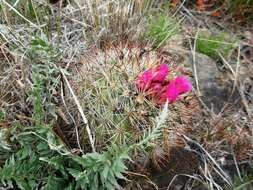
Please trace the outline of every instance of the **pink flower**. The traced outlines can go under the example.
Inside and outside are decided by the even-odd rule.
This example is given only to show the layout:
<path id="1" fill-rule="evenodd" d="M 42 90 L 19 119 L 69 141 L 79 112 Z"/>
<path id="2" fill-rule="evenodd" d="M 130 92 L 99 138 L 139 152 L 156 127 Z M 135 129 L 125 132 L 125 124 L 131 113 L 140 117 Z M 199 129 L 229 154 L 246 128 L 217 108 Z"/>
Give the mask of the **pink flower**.
<path id="1" fill-rule="evenodd" d="M 155 83 L 159 82 L 162 83 L 165 79 L 169 71 L 168 65 L 166 64 L 161 64 L 155 67 L 156 68 L 149 69 L 140 74 L 137 79 L 136 84 L 138 88 L 139 89 L 143 91 L 148 90 L 150 87 L 151 83 L 155 82 Z"/>
<path id="2" fill-rule="evenodd" d="M 159 65 L 154 68 L 153 79 L 152 79 L 153 81 L 162 82 L 166 77 L 169 71 L 168 65 L 166 64 L 161 64 Z"/>
<path id="3" fill-rule="evenodd" d="M 160 93 L 160 91 L 161 91 L 163 87 L 161 83 L 151 83 L 150 88 L 148 90 L 149 93 L 152 94 Z"/>
<path id="4" fill-rule="evenodd" d="M 178 96 L 191 90 L 192 86 L 187 77 L 183 76 L 178 76 L 173 80 L 169 81 L 165 79 L 169 72 L 169 69 L 167 64 L 160 64 L 155 67 L 150 69 L 146 70 L 137 77 L 136 82 L 137 87 L 139 90 L 147 92 L 146 96 L 147 95 L 151 97 L 156 99 L 158 103 L 163 103 L 168 99 L 169 103 L 173 103 L 177 100 Z"/>
<path id="5" fill-rule="evenodd" d="M 150 85 L 152 81 L 153 75 L 153 71 L 150 69 L 149 69 L 145 71 L 139 75 L 137 79 L 136 84 L 139 89 L 143 91 L 149 88 Z"/>
<path id="6" fill-rule="evenodd" d="M 187 78 L 188 77 L 182 76 L 177 76 L 175 80 L 175 84 L 177 87 L 180 94 L 185 93 L 191 90 L 192 88 L 192 86 L 190 82 Z"/>
<path id="7" fill-rule="evenodd" d="M 188 79 L 184 76 L 179 76 L 175 79 L 168 82 L 170 83 L 166 85 L 165 88 L 164 92 L 160 94 L 160 100 L 161 102 L 165 102 L 168 98 L 169 103 L 171 103 L 175 102 L 179 95 L 187 92 L 191 90 L 192 88 L 192 86 Z"/>
<path id="8" fill-rule="evenodd" d="M 175 80 L 172 80 L 172 82 L 171 80 L 167 86 L 165 86 L 164 91 L 165 92 L 161 93 L 160 98 L 160 102 L 165 102 L 168 98 L 169 103 L 171 103 L 175 101 L 179 95 L 179 91 L 176 85 Z"/>

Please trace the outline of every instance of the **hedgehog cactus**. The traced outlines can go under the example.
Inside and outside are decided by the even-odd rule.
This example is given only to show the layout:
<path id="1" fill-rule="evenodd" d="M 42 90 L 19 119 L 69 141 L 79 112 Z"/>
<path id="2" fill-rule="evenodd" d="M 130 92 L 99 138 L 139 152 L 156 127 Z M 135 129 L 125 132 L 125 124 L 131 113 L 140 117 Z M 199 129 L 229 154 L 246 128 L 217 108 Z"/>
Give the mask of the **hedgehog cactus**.
<path id="1" fill-rule="evenodd" d="M 154 127 L 156 118 L 167 99 L 172 103 L 169 111 L 171 112 L 170 119 L 173 122 L 181 120 L 179 113 L 185 109 L 175 111 L 174 107 L 178 106 L 183 103 L 180 100 L 187 96 L 191 96 L 190 93 L 184 94 L 190 91 L 192 87 L 186 76 L 182 76 L 177 65 L 171 57 L 164 55 L 162 57 L 159 51 L 149 51 L 151 46 L 144 44 L 140 44 L 127 41 L 122 41 L 117 44 L 106 43 L 103 49 L 95 48 L 86 53 L 81 60 L 84 63 L 78 69 L 78 73 L 71 82 L 87 117 L 91 128 L 96 138 L 95 145 L 98 151 L 103 149 L 111 143 L 121 145 L 129 145 L 140 141 L 150 128 Z M 173 136 L 174 131 L 170 132 L 173 137 L 166 140 L 170 146 L 177 142 L 176 131 Z M 77 125 L 83 125 L 79 118 L 74 108 L 69 110 L 76 119 Z M 81 131 L 79 133 L 84 135 L 81 140 L 83 148 L 87 142 L 85 132 Z M 176 130 L 187 130 L 184 126 L 180 124 Z M 76 137 L 72 135 L 72 137 L 66 137 L 69 141 L 74 142 Z M 66 102 L 70 108 L 74 106 L 70 99 Z M 157 144 L 163 144 L 163 140 L 158 140 Z"/>

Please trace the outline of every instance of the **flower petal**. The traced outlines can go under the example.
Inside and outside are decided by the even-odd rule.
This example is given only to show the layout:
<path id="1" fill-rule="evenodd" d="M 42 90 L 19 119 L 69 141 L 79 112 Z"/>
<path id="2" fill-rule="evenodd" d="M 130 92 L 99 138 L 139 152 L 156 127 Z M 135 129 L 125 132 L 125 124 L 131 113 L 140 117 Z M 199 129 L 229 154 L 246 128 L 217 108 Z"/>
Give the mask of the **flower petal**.
<path id="1" fill-rule="evenodd" d="M 180 92 L 174 80 L 171 80 L 166 89 L 166 97 L 168 98 L 169 102 L 170 103 L 175 102 L 180 93 Z"/>
<path id="2" fill-rule="evenodd" d="M 177 87 L 180 94 L 185 93 L 191 90 L 192 88 L 192 86 L 190 82 L 187 78 L 188 77 L 182 76 L 177 76 L 175 80 L 175 84 Z"/>
<path id="3" fill-rule="evenodd" d="M 174 103 L 172 102 L 176 101 L 177 97 L 179 96 L 179 92 L 177 87 L 175 83 L 175 80 L 171 80 L 163 89 L 163 90 L 160 95 L 160 99 L 159 102 L 166 102 L 167 98 L 168 99 L 169 103 Z"/>
<path id="4" fill-rule="evenodd" d="M 153 79 L 152 79 L 153 81 L 162 82 L 166 77 L 169 71 L 169 68 L 167 64 L 161 64 L 157 65 L 154 69 Z"/>
<path id="5" fill-rule="evenodd" d="M 149 92 L 153 94 L 156 93 L 160 93 L 163 87 L 161 83 L 151 83 L 149 90 Z"/>
<path id="6" fill-rule="evenodd" d="M 160 96 L 161 101 L 165 102 L 168 98 L 170 104 L 176 101 L 179 95 L 187 92 L 191 90 L 192 88 L 192 86 L 190 82 L 187 78 L 188 77 L 182 76 L 178 76 L 173 80 L 169 81 L 169 84 L 166 85 L 165 93 L 164 91 Z"/>
<path id="7" fill-rule="evenodd" d="M 145 71 L 139 75 L 136 82 L 137 88 L 141 90 L 145 90 L 148 89 L 152 81 L 153 76 L 153 72 L 152 69 L 149 69 Z"/>

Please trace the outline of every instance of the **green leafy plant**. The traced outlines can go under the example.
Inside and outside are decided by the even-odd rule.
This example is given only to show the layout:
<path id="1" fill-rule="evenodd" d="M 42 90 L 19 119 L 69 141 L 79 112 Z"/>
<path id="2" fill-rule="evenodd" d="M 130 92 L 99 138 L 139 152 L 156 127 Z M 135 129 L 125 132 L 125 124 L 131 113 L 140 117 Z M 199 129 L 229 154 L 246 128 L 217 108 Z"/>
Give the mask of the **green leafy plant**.
<path id="1" fill-rule="evenodd" d="M 154 44 L 155 47 L 159 47 L 168 40 L 168 39 L 177 34 L 180 32 L 180 25 L 181 21 L 178 21 L 170 15 L 160 13 L 159 15 L 154 15 L 150 16 L 146 34 L 146 36 L 152 40 Z"/>
<path id="2" fill-rule="evenodd" d="M 17 148 L 13 152 L 10 158 L 8 158 L 3 166 L 0 170 L 0 179 L 9 182 L 14 181 L 20 189 L 28 190 L 33 189 L 40 186 L 42 182 L 46 180 L 50 174 L 50 168 L 48 168 L 46 162 L 40 161 L 41 157 L 47 157 L 49 158 L 60 152 L 64 150 L 64 147 L 59 139 L 55 136 L 51 126 L 44 123 L 46 116 L 45 112 L 43 110 L 43 100 L 42 100 L 44 89 L 43 85 L 49 78 L 43 78 L 44 74 L 41 70 L 37 70 L 32 73 L 34 82 L 33 94 L 34 102 L 34 112 L 32 120 L 33 120 L 33 126 L 29 127 L 30 126 L 25 127 L 21 125 L 16 126 L 11 129 L 15 129 L 13 133 L 6 137 L 7 140 L 12 141 L 12 144 L 16 144 Z"/>
<path id="3" fill-rule="evenodd" d="M 61 184 L 61 187 L 65 187 L 71 186 L 61 181 L 68 181 L 68 176 L 59 174 L 56 178 L 56 171 L 62 169 L 62 166 L 55 169 L 43 160 L 54 160 L 59 165 L 69 158 L 64 156 L 69 153 L 62 142 L 55 134 L 51 125 L 44 123 L 47 115 L 43 110 L 43 102 L 45 89 L 43 85 L 49 80 L 45 75 L 44 70 L 39 69 L 32 72 L 33 76 L 34 84 L 32 95 L 33 93 L 33 104 L 34 112 L 32 118 L 32 126 L 25 127 L 21 125 L 17 125 L 16 127 L 12 127 L 13 133 L 7 136 L 5 138 L 13 143 L 11 144 L 16 144 L 16 149 L 12 151 L 12 155 L 7 159 L 1 169 L 1 164 L 0 166 L 0 179 L 4 182 L 12 183 L 13 181 L 21 190 L 28 190 L 36 188 L 40 186 L 45 186 L 45 189 L 52 189 L 50 185 L 53 178 L 55 187 L 57 187 L 56 183 Z M 56 159 L 58 155 L 60 155 L 59 159 Z"/>
<path id="4" fill-rule="evenodd" d="M 41 37 L 35 36 L 31 41 L 30 45 L 30 49 L 28 50 L 28 54 L 31 59 L 34 63 L 32 66 L 32 78 L 34 82 L 33 94 L 34 102 L 34 111 L 39 114 L 47 112 L 51 116 L 56 117 L 55 111 L 55 107 L 53 99 L 55 94 L 54 92 L 60 80 L 59 75 L 60 70 L 55 64 L 59 55 L 56 49 L 54 49 L 48 41 L 46 37 L 42 35 Z M 39 107 L 42 106 L 41 102 L 43 98 L 47 98 L 42 108 Z M 39 117 L 38 114 L 36 117 Z M 37 118 L 35 119 L 41 119 Z"/>
<path id="5" fill-rule="evenodd" d="M 127 170 L 126 161 L 130 159 L 128 155 L 129 151 L 134 148 L 140 148 L 145 145 L 150 141 L 160 136 L 159 134 L 167 115 L 167 104 L 161 115 L 157 120 L 157 126 L 148 133 L 143 140 L 136 144 L 129 147 L 120 147 L 113 145 L 101 153 L 87 153 L 80 157 L 69 152 L 60 142 L 53 133 L 50 126 L 42 125 L 36 125 L 32 128 L 21 128 L 24 132 L 19 132 L 15 137 L 20 146 L 19 150 L 8 159 L 0 170 L 0 178 L 3 182 L 8 183 L 14 181 L 20 189 L 25 190 L 33 189 L 42 186 L 44 190 L 59 189 L 75 189 L 79 188 L 84 189 L 98 189 L 113 190 L 120 187 L 118 180 L 126 180 L 124 174 Z"/>
<path id="6" fill-rule="evenodd" d="M 4 163 L 11 155 L 12 151 L 10 143 L 8 142 L 8 138 L 10 134 L 9 135 L 10 131 L 9 133 L 10 130 L 5 128 L 1 129 L 0 130 L 0 166 L 4 164 Z"/>
<path id="7" fill-rule="evenodd" d="M 5 113 L 1 111 L 0 112 L 0 121 L 4 119 L 5 117 Z"/>
<path id="8" fill-rule="evenodd" d="M 53 62 L 56 57 L 48 42 L 36 36 L 32 41 L 30 47 L 27 52 L 30 57 L 34 62 L 32 66 L 32 73 L 33 87 L 31 91 L 31 97 L 33 104 L 33 114 L 30 120 L 30 125 L 24 126 L 20 124 L 16 124 L 16 126 L 12 126 L 13 131 L 9 135 L 5 135 L 6 142 L 10 142 L 4 148 L 8 150 L 11 154 L 7 159 L 0 170 L 0 179 L 8 182 L 14 181 L 20 189 L 28 190 L 36 188 L 42 185 L 46 182 L 49 177 L 54 177 L 54 170 L 51 170 L 46 162 L 41 161 L 41 158 L 50 158 L 62 152 L 66 151 L 60 139 L 55 136 L 52 125 L 47 124 L 44 122 L 51 122 L 48 118 L 49 114 L 47 113 L 54 113 L 50 107 L 53 103 L 53 91 L 57 85 L 57 81 L 54 76 L 57 72 L 57 68 Z M 12 145 L 15 145 L 15 149 Z"/>
<path id="9" fill-rule="evenodd" d="M 220 53 L 221 55 L 226 57 L 233 49 L 235 45 L 236 39 L 232 38 L 228 39 L 229 35 L 229 34 L 222 33 L 213 35 L 208 35 L 205 33 L 200 33 L 197 38 L 196 43 L 196 51 L 197 51 L 206 55 L 212 58 L 216 59 L 220 57 L 219 54 Z"/>
<path id="10" fill-rule="evenodd" d="M 68 170 L 75 179 L 78 187 L 82 189 L 88 189 L 92 190 L 101 189 L 111 190 L 119 188 L 118 179 L 127 179 L 122 175 L 127 169 L 124 162 L 125 160 L 129 159 L 128 154 L 128 148 L 120 148 L 113 144 L 108 150 L 102 153 L 91 153 L 84 155 L 81 157 L 75 157 L 74 160 L 82 166 L 83 170 L 79 170 L 70 168 Z"/>

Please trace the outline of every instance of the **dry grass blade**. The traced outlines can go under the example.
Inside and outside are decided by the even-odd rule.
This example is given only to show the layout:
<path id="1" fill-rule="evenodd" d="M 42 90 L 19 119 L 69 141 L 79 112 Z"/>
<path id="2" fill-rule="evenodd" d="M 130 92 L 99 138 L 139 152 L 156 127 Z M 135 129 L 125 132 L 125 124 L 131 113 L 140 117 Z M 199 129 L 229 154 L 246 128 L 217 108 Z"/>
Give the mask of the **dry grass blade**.
<path id="1" fill-rule="evenodd" d="M 28 19 L 24 17 L 21 13 L 8 3 L 4 0 L 1 0 L 0 2 L 1 4 L 1 1 L 12 10 L 23 19 L 34 27 L 39 28 L 39 27 Z"/>
<path id="2" fill-rule="evenodd" d="M 177 178 L 181 176 L 183 176 L 196 180 L 201 183 L 203 183 L 203 181 L 199 178 L 195 176 L 184 174 L 177 174 L 179 175 L 175 175 L 168 186 L 166 190 L 170 190 L 171 187 L 173 183 L 176 179 Z"/>
<path id="3" fill-rule="evenodd" d="M 63 83 L 61 86 L 61 96 L 63 103 L 64 106 L 67 112 L 74 124 L 75 125 L 76 139 L 79 150 L 81 152 L 84 154 L 82 149 L 81 146 L 79 136 L 79 132 L 76 126 L 76 123 L 74 118 L 69 111 L 68 107 L 67 107 L 64 97 Z M 65 121 L 68 125 L 69 124 L 66 118 Z M 63 116 L 62 118 L 64 118 Z"/>
<path id="4" fill-rule="evenodd" d="M 186 141 L 196 144 L 207 156 L 211 161 L 217 168 L 214 168 L 216 171 L 223 179 L 228 185 L 232 185 L 232 184 L 229 177 L 222 169 L 217 162 L 207 151 L 207 150 L 204 149 L 202 145 L 201 145 L 197 142 L 184 135 L 183 136 L 183 137 Z"/>
<path id="5" fill-rule="evenodd" d="M 241 47 L 239 44 L 238 49 L 238 51 L 236 65 L 235 71 L 232 67 L 224 57 L 219 52 L 219 55 L 222 60 L 222 61 L 232 74 L 231 79 L 232 80 L 234 81 L 233 88 L 231 94 L 231 95 L 235 92 L 235 88 L 238 87 L 239 95 L 240 93 L 242 103 L 244 107 L 249 118 L 252 118 L 252 114 L 250 108 L 249 109 L 249 104 L 246 97 L 244 92 L 247 91 L 244 88 L 244 86 L 241 81 L 240 78 L 239 67 L 240 69 L 240 59 L 241 51 Z"/>
<path id="6" fill-rule="evenodd" d="M 143 1 L 145 0 L 130 0 L 124 1 L 126 0 L 113 1 L 115 0 L 108 1 L 96 0 L 98 1 L 88 0 L 84 1 L 75 0 L 81 10 L 83 9 L 82 13 L 84 17 L 85 22 L 92 27 L 92 31 L 91 35 L 95 41 L 105 40 L 110 39 L 117 39 L 118 37 L 135 36 L 138 32 L 144 28 L 142 26 L 145 19 L 144 14 L 149 9 L 152 4 L 153 0 Z"/>
<path id="7" fill-rule="evenodd" d="M 61 73 L 66 83 L 68 88 L 70 91 L 71 95 L 72 95 L 75 102 L 80 113 L 84 123 L 86 126 L 86 130 L 88 134 L 89 139 L 91 147 L 92 147 L 93 152 L 96 152 L 94 144 L 94 141 L 92 136 L 91 131 L 88 124 L 88 121 L 78 100 L 68 80 L 66 76 L 65 75 L 63 70 L 61 70 Z"/>
<path id="8" fill-rule="evenodd" d="M 200 91 L 198 78 L 196 64 L 196 43 L 198 38 L 199 28 L 198 26 L 198 30 L 196 34 L 194 40 L 194 44 L 192 48 L 191 42 L 189 42 L 191 46 L 192 60 L 192 65 L 194 74 L 195 84 L 196 82 L 197 94 L 199 96 L 201 96 L 201 92 Z"/>

